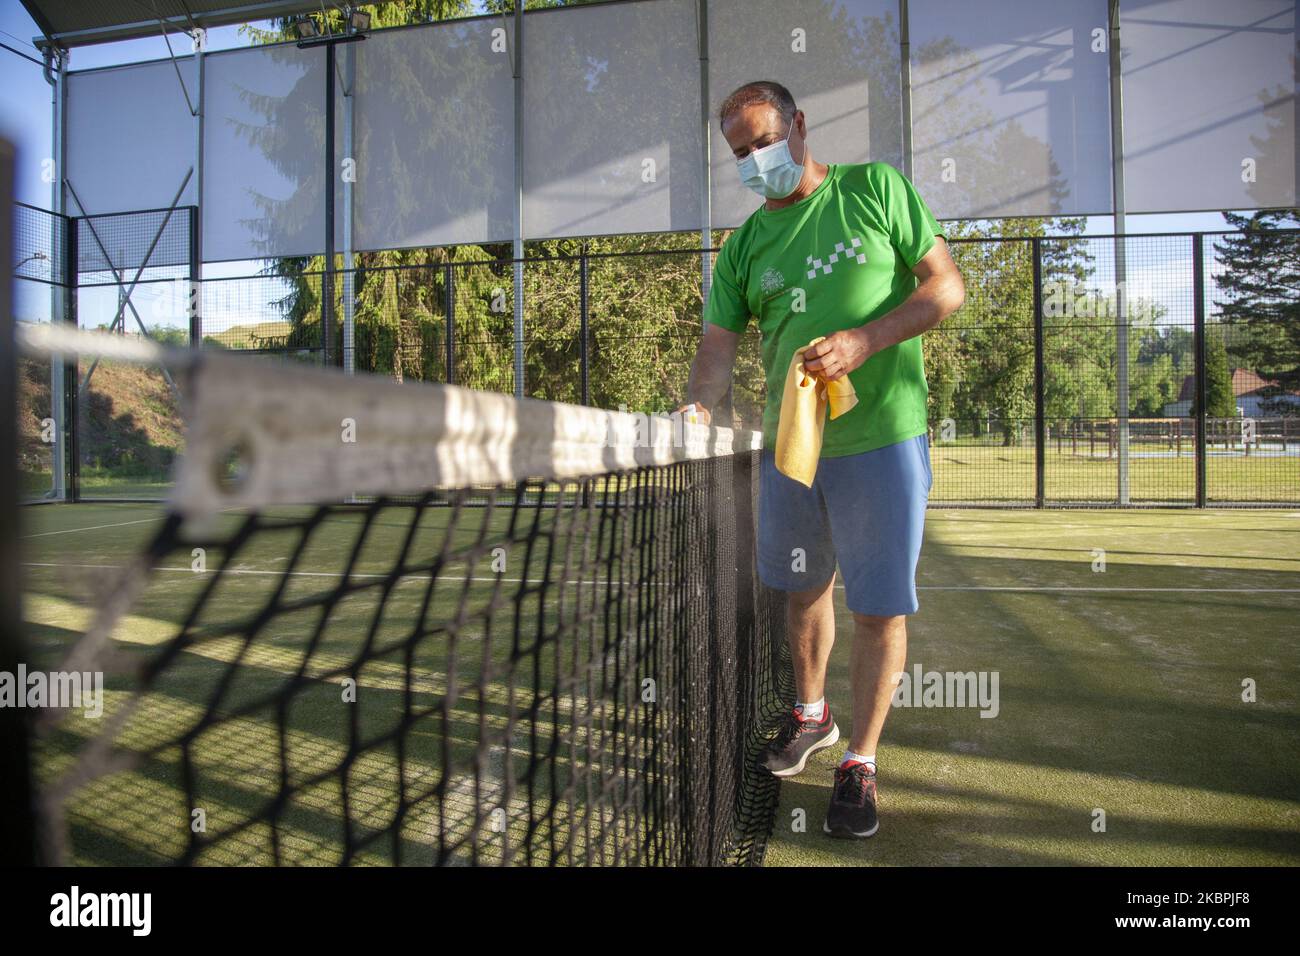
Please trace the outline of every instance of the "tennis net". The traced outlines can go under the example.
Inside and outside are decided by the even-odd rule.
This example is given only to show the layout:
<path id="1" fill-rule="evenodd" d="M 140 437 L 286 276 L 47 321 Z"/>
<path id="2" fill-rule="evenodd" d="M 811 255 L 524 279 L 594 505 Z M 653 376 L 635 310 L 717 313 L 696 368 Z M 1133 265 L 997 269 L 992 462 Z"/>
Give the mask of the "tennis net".
<path id="1" fill-rule="evenodd" d="M 57 671 L 105 675 L 102 718 L 87 721 L 73 711 L 47 712 L 36 741 L 46 859 L 63 862 L 218 864 L 711 865 L 760 863 L 777 799 L 777 781 L 756 766 L 757 754 L 792 696 L 780 598 L 755 580 L 753 528 L 758 449 L 753 434 L 437 386 L 407 385 L 212 353 L 167 352 L 186 410 L 187 436 L 171 499 L 137 546 L 99 569 L 85 622 Z"/>

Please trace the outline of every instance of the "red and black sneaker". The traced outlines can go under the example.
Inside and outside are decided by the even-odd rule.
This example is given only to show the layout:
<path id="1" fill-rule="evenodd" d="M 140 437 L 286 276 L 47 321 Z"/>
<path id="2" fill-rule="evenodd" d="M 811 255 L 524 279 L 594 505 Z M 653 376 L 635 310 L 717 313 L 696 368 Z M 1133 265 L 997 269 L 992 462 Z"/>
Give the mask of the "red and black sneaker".
<path id="1" fill-rule="evenodd" d="M 797 708 L 784 716 L 777 736 L 768 746 L 761 759 L 761 765 L 777 777 L 788 777 L 800 773 L 804 768 L 810 756 L 817 751 L 833 745 L 839 740 L 839 730 L 832 718 L 829 704 L 823 706 L 823 712 L 820 720 L 804 719 Z"/>
<path id="2" fill-rule="evenodd" d="M 855 761 L 836 767 L 834 789 L 823 828 L 825 832 L 833 837 L 850 839 L 871 837 L 878 831 L 876 773 L 870 765 Z"/>

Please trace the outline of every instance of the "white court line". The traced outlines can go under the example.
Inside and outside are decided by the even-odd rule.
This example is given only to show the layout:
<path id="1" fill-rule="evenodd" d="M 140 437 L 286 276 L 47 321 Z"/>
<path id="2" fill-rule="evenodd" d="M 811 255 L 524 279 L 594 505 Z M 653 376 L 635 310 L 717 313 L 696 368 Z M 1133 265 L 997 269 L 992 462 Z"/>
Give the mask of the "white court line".
<path id="1" fill-rule="evenodd" d="M 1093 587 L 1071 586 L 918 586 L 916 590 L 945 591 L 1073 592 L 1154 592 L 1177 593 L 1300 593 L 1300 588 L 1238 588 L 1216 587 Z"/>
<path id="2" fill-rule="evenodd" d="M 917 585 L 917 591 L 1031 592 L 1174 593 L 1238 593 L 1255 594 L 1274 593 L 1287 594 L 1300 593 L 1300 588 L 1166 587 L 1037 586 L 929 586 Z M 240 575 L 282 575 L 335 578 L 360 578 L 383 579 L 392 575 L 360 572 L 345 575 L 335 572 L 286 571 L 226 568 L 221 573 Z M 120 570 L 122 566 L 98 564 L 76 564 L 23 562 L 26 567 Z M 540 584 L 542 579 L 501 578 L 496 576 L 470 576 L 468 580 L 481 583 Z M 193 574 L 216 572 L 196 572 L 188 567 L 159 567 L 149 569 L 154 572 L 177 572 Z M 428 581 L 428 574 L 412 572 L 399 577 Z M 593 585 L 606 584 L 605 579 L 551 583 L 584 583 Z M 444 578 L 449 582 L 466 581 L 467 577 L 450 574 Z M 845 585 L 837 583 L 834 588 L 842 591 Z"/>
<path id="3" fill-rule="evenodd" d="M 47 536 L 82 532 L 98 530 L 142 523 L 156 522 L 160 519 L 158 517 L 149 518 L 103 525 L 46 532 L 20 536 L 25 539 Z"/>
<path id="4" fill-rule="evenodd" d="M 228 568 L 220 570 L 227 574 L 250 575 L 271 575 L 282 576 L 287 573 L 294 576 L 341 578 L 346 576 L 335 572 L 282 571 Z M 123 570 L 123 565 L 26 562 L 22 566 L 31 567 L 108 570 Z M 194 574 L 209 573 L 195 571 L 189 567 L 166 567 L 159 566 L 148 569 L 153 572 L 181 572 Z M 346 577 L 367 578 L 386 578 L 391 575 L 382 574 L 354 573 Z M 476 578 L 473 580 L 496 580 L 496 578 Z M 402 577 L 415 577 L 413 573 Z M 464 580 L 463 577 L 456 580 Z"/>
<path id="5" fill-rule="evenodd" d="M 169 567 L 157 566 L 148 569 L 152 572 L 174 572 L 192 574 L 221 573 L 237 575 L 296 576 L 332 578 L 338 579 L 349 578 L 385 579 L 394 575 L 389 574 L 356 572 L 346 575 L 336 572 L 289 571 L 230 568 L 216 569 L 212 571 L 198 572 L 189 567 Z M 491 582 L 541 584 L 543 579 L 525 579 L 491 576 L 460 576 L 450 573 L 441 579 L 450 582 L 462 582 L 468 579 L 473 582 Z M 24 567 L 108 570 L 122 570 L 124 565 L 22 562 Z M 422 572 L 410 572 L 397 576 L 405 579 L 428 580 L 430 576 Z M 605 580 L 597 579 L 573 583 L 604 584 Z"/>

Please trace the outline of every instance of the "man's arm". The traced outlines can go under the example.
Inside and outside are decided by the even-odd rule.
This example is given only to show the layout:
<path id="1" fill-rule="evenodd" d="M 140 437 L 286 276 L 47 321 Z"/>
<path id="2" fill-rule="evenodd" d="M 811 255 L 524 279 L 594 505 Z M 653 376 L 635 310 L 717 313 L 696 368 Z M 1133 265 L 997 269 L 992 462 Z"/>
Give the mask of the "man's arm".
<path id="1" fill-rule="evenodd" d="M 917 287 L 903 303 L 885 315 L 860 327 L 834 333 L 805 352 L 805 368 L 827 381 L 838 379 L 859 367 L 875 353 L 921 334 L 936 326 L 946 317 L 961 307 L 965 296 L 964 282 L 948 251 L 946 242 L 939 236 L 933 246 L 912 270 L 920 281 Z"/>
<path id="2" fill-rule="evenodd" d="M 709 424 L 711 417 L 711 412 L 723 400 L 730 385 L 733 367 L 741 335 L 712 324 L 707 324 L 692 364 L 687 391 L 687 402 L 696 404 L 700 423 Z"/>

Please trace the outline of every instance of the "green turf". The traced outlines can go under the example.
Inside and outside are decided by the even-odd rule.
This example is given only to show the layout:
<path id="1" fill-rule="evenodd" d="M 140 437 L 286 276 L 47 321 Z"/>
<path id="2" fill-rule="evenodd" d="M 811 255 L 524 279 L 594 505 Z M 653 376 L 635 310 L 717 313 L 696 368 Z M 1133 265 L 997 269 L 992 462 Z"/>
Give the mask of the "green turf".
<path id="1" fill-rule="evenodd" d="M 817 756 L 802 776 L 785 782 L 767 864 L 1294 864 L 1300 861 L 1300 676 L 1294 644 L 1300 600 L 1300 511 L 1011 511 L 931 510 L 919 575 L 922 611 L 911 620 L 909 661 L 935 671 L 998 671 L 1001 713 L 989 720 L 970 709 L 898 709 L 892 714 L 881 750 L 882 829 L 862 845 L 831 841 L 819 832 L 837 748 Z M 87 619 L 86 609 L 114 566 L 149 540 L 159 513 L 155 506 L 81 504 L 26 508 L 26 612 L 38 662 L 50 667 Z M 148 862 L 178 851 L 185 808 L 172 754 L 163 753 L 145 766 L 84 789 L 69 814 L 78 863 Z M 264 754 L 278 753 L 274 715 L 262 711 L 197 740 L 195 756 L 214 828 L 248 819 L 276 790 Z M 193 720 L 241 644 L 214 634 L 221 621 L 208 620 L 208 640 L 181 660 L 127 737 L 139 747 L 173 722 Z M 296 772 L 337 761 L 347 737 L 334 686 L 322 681 L 294 699 L 284 751 Z M 297 862 L 328 862 L 338 849 L 338 777 L 304 789 L 283 812 L 284 856 Z M 227 692 L 232 702 L 267 694 L 301 665 L 313 618 L 305 611 L 242 653 L 247 666 Z M 170 634 L 200 578 L 183 571 L 159 574 L 125 623 L 132 653 L 147 653 Z M 363 734 L 379 732 L 403 709 L 404 666 L 396 652 L 374 658 L 361 673 Z M 391 812 L 397 762 L 390 748 L 378 748 L 359 762 L 349 783 L 361 795 L 354 817 L 379 827 Z M 330 638 L 311 655 L 310 677 L 344 665 L 377 606 L 362 595 L 338 605 Z M 509 704 L 491 693 L 482 702 L 467 694 L 453 711 L 448 736 L 452 759 L 464 766 L 482 726 L 499 732 Z M 828 696 L 846 733 L 850 719 L 846 669 L 852 625 L 837 593 L 839 641 L 832 658 Z M 279 577 L 246 575 L 215 605 L 227 625 L 264 598 Z M 266 828 L 255 827 L 222 844 L 207 862 L 264 862 L 269 859 Z M 423 588 L 413 582 L 399 586 L 376 634 L 398 642 Z M 355 520 L 345 516 L 303 565 L 329 574 L 354 536 Z M 376 534 L 359 558 L 361 572 L 386 570 L 404 525 L 396 521 Z M 412 672 L 429 683 L 414 699 L 433 703 L 446 690 L 447 660 L 427 648 Z M 283 568 L 286 542 L 271 533 L 238 559 L 246 571 Z M 413 862 L 429 857 L 432 807 L 403 826 L 403 856 Z M 433 736 L 411 739 L 408 786 L 418 786 L 440 759 Z M 73 720 L 42 754 L 45 780 L 64 767 L 82 729 Z M 580 848 L 617 823 L 577 811 L 572 843 Z M 612 784 L 620 777 L 609 739 L 578 742 L 602 754 Z M 307 597 L 330 581 L 294 580 L 285 597 Z M 460 827 L 473 801 L 467 778 L 452 785 L 461 805 Z M 1258 703 L 1241 702 L 1242 679 L 1258 682 Z M 1094 808 L 1106 810 L 1107 832 L 1092 832 Z M 125 689 L 110 678 L 110 707 L 119 706 Z M 1106 550 L 1106 572 L 1091 570 L 1098 548 Z M 552 717 L 541 713 L 536 727 L 545 743 Z M 382 862 L 387 842 L 360 861 Z M 488 755 L 498 779 L 505 754 Z M 481 858 L 491 861 L 500 844 L 489 841 Z M 791 829 L 799 812 L 807 819 L 804 833 Z M 478 661 L 459 675 L 467 687 Z M 186 567 L 184 553 L 164 564 Z"/>
<path id="2" fill-rule="evenodd" d="M 1296 865 L 1300 860 L 1300 658 L 1295 651 L 1300 617 L 1300 511 L 1019 511 L 931 510 L 919 570 L 920 612 L 909 620 L 909 669 L 919 661 L 927 671 L 998 671 L 1000 713 L 990 720 L 974 709 L 894 708 L 879 749 L 881 827 L 876 837 L 854 844 L 833 840 L 820 832 L 840 745 L 817 754 L 802 775 L 785 782 L 767 865 L 1121 864 L 1126 865 Z M 838 640 L 831 657 L 827 697 L 846 736 L 852 721 L 847 668 L 853 628 L 840 591 L 836 592 Z M 1241 701 L 1244 678 L 1257 681 L 1258 702 Z M 1106 571 L 1093 572 L 1093 549 L 1105 549 Z M 1093 810 L 1106 811 L 1106 832 L 1093 832 Z M 1031 591 L 955 590 L 1010 586 L 1044 589 Z M 1051 591 L 1051 586 L 1116 590 Z"/>
<path id="3" fill-rule="evenodd" d="M 169 478 L 165 475 L 155 476 L 123 475 L 108 469 L 96 469 L 84 468 L 80 476 L 81 496 L 86 499 L 98 498 L 159 500 L 167 497 L 171 487 Z M 39 472 L 25 471 L 20 474 L 20 493 L 25 500 L 43 499 L 53 488 L 52 475 L 49 471 Z"/>
<path id="4" fill-rule="evenodd" d="M 154 656 L 173 638 L 200 592 L 215 586 L 189 630 L 195 643 L 167 667 L 117 739 L 122 748 L 151 754 L 143 765 L 82 787 L 67 806 L 74 862 L 132 864 L 174 859 L 185 847 L 187 814 L 176 746 L 163 746 L 183 727 L 195 726 L 213 701 L 225 715 L 249 709 L 194 736 L 187 744 L 213 844 L 200 861 L 223 864 L 266 863 L 272 859 L 268 828 L 258 820 L 279 792 L 281 760 L 298 789 L 278 812 L 281 860 L 301 864 L 337 862 L 342 841 L 339 807 L 345 777 L 356 838 L 388 831 L 357 862 L 393 860 L 397 840 L 403 862 L 429 862 L 440 843 L 465 837 L 479 805 L 508 807 L 509 843 L 517 860 L 591 852 L 616 863 L 622 839 L 649 824 L 609 807 L 638 804 L 650 781 L 628 772 L 624 746 L 658 747 L 663 713 L 637 706 L 635 681 L 625 682 L 616 707 L 610 691 L 578 685 L 565 700 L 532 696 L 529 687 L 554 685 L 556 673 L 583 673 L 598 653 L 605 667 L 633 675 L 653 668 L 638 656 L 654 650 L 640 641 L 610 652 L 579 627 L 567 641 L 540 649 L 536 634 L 573 618 L 576 607 L 599 607 L 596 574 L 579 574 L 584 586 L 565 590 L 565 604 L 542 602 L 537 589 L 518 604 L 525 630 L 517 641 L 513 634 L 514 603 L 502 597 L 486 564 L 450 561 L 425 607 L 428 574 L 415 573 L 383 586 L 414 513 L 405 507 L 382 510 L 361 536 L 366 511 L 344 508 L 310 535 L 287 581 L 279 574 L 302 535 L 287 523 L 310 510 L 281 509 L 262 517 L 283 530 L 262 531 L 233 556 L 217 548 L 207 560 L 244 573 L 217 577 L 191 573 L 187 546 L 156 561 L 154 576 L 114 632 L 115 643 L 136 661 Z M 25 611 L 37 667 L 54 668 L 75 635 L 86 629 L 92 608 L 128 555 L 139 551 L 157 528 L 157 508 L 83 504 L 26 510 Z M 540 578 L 544 547 L 528 550 L 509 529 L 510 512 L 469 507 L 449 534 L 447 508 L 426 510 L 410 542 L 411 561 L 437 555 L 445 540 L 460 548 L 483 536 L 507 537 L 505 577 Z M 73 715 L 39 748 L 39 772 L 47 785 L 69 767 L 71 756 L 102 724 Z M 496 863 L 505 851 L 502 836 L 491 833 L 451 854 L 452 859 Z M 444 634 L 409 640 L 421 613 L 430 625 L 451 621 L 460 609 L 454 658 Z M 128 700 L 131 683 L 109 674 L 106 711 L 111 715 Z M 274 621 L 254 634 L 249 624 L 283 584 Z M 421 710 L 432 715 L 403 729 L 400 762 L 396 742 L 372 743 Z M 322 605 L 337 589 L 354 546 L 353 593 Z M 554 753 L 556 773 L 527 774 L 531 754 Z M 411 810 L 393 829 L 400 770 Z M 341 680 L 355 675 L 358 704 L 340 707 Z M 223 540 L 240 524 L 240 515 L 221 517 L 213 536 Z M 363 742 L 360 759 L 342 766 L 349 739 Z M 675 674 L 673 661 L 654 662 L 666 685 Z M 555 511 L 536 511 L 541 528 L 550 527 Z M 530 814 L 529 806 L 547 811 L 544 827 Z M 490 626 L 481 612 L 495 602 L 498 609 Z M 592 800 L 588 785 L 603 791 L 603 801 Z"/>
<path id="5" fill-rule="evenodd" d="M 931 449 L 933 477 L 932 503 L 990 502 L 1023 503 L 1035 500 L 1035 450 L 1029 446 L 935 442 Z M 1243 455 L 1239 447 L 1228 453 L 1222 446 L 1210 447 L 1206 469 L 1209 502 L 1300 502 L 1300 456 Z M 1119 464 L 1115 457 L 1108 457 L 1104 440 L 1091 449 L 1085 440 L 1073 448 L 1068 440 L 1059 446 L 1053 440 L 1045 449 L 1045 496 L 1050 502 L 1116 502 Z M 1196 490 L 1195 467 L 1191 446 L 1184 441 L 1179 458 L 1164 444 L 1134 443 L 1129 472 L 1130 501 L 1134 503 L 1194 503 Z"/>

